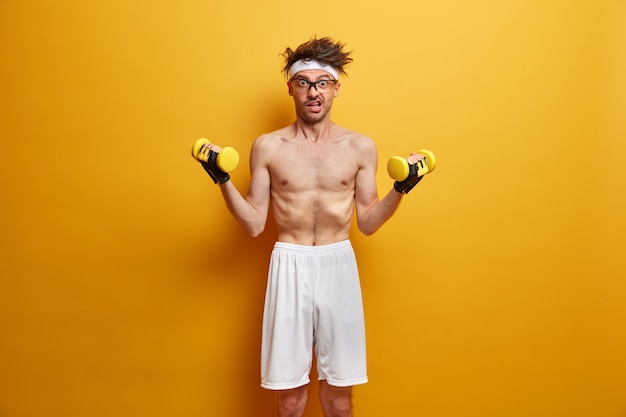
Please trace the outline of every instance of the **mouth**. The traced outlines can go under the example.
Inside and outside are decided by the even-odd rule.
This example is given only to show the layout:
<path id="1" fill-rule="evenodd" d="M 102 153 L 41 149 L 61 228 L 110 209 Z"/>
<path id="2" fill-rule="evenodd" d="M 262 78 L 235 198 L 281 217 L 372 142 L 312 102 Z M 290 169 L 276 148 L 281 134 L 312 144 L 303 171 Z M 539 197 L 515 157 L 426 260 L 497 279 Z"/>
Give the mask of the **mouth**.
<path id="1" fill-rule="evenodd" d="M 307 108 L 311 109 L 312 110 L 317 110 L 321 109 L 321 101 L 317 100 L 313 100 L 315 101 L 311 101 L 306 104 Z"/>

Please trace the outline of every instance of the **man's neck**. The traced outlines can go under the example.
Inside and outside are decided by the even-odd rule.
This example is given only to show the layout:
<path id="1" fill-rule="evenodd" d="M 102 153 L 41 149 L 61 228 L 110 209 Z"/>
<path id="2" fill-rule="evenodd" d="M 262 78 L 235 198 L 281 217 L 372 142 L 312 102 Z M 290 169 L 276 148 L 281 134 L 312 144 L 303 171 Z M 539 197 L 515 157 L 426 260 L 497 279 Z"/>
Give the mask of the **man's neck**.
<path id="1" fill-rule="evenodd" d="M 313 142 L 330 138 L 334 125 L 334 123 L 328 118 L 316 123 L 309 123 L 299 118 L 298 118 L 294 124 L 295 130 L 295 137 L 304 139 Z"/>

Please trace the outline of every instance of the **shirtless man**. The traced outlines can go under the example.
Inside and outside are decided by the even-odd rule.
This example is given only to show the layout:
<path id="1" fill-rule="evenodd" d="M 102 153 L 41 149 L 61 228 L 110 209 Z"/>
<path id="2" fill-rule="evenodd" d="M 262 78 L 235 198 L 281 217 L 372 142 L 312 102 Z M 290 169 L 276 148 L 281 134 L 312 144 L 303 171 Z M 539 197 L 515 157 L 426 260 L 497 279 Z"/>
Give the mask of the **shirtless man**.
<path id="1" fill-rule="evenodd" d="M 333 102 L 340 92 L 339 74 L 345 74 L 344 66 L 352 61 L 342 44 L 327 38 L 312 39 L 293 50 L 287 48 L 284 53 L 288 92 L 295 104 L 296 119 L 293 124 L 256 138 L 250 156 L 251 181 L 245 198 L 227 177 L 220 181 L 220 189 L 231 213 L 252 237 L 264 231 L 270 205 L 278 227 L 278 237 L 271 256 L 264 313 L 261 367 L 262 387 L 277 391 L 275 416 L 280 417 L 300 417 L 305 409 L 313 350 L 317 356 L 320 400 L 326 417 L 352 417 L 352 386 L 367 382 L 363 312 L 358 272 L 349 234 L 354 212 L 359 230 L 370 236 L 392 216 L 405 193 L 411 188 L 398 181 L 381 201 L 376 187 L 377 151 L 374 142 L 368 137 L 341 127 L 331 121 L 330 114 Z M 406 160 L 412 165 L 424 156 L 412 153 Z M 217 145 L 205 145 L 215 152 L 221 151 Z"/>

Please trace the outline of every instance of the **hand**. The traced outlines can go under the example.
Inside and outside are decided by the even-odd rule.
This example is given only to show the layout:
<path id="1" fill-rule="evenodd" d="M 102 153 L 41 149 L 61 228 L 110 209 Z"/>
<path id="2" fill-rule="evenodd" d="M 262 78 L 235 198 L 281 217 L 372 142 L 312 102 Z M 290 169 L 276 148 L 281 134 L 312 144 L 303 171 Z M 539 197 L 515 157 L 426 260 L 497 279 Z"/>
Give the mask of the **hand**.
<path id="1" fill-rule="evenodd" d="M 205 170 L 216 183 L 222 184 L 230 180 L 229 172 L 235 169 L 239 162 L 239 155 L 236 150 L 230 147 L 222 148 L 213 144 L 205 138 L 199 138 L 194 144 L 192 148 L 192 156 L 199 161 Z"/>

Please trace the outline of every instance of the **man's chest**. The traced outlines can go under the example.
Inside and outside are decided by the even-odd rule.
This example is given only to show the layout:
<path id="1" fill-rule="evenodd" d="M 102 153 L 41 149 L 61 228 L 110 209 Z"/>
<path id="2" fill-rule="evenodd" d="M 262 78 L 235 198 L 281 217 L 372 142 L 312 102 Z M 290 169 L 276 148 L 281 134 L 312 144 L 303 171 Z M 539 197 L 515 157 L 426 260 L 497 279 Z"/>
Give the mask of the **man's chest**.
<path id="1" fill-rule="evenodd" d="M 309 144 L 309 146 L 286 146 L 274 155 L 270 171 L 273 180 L 286 187 L 298 189 L 317 189 L 322 190 L 329 189 L 344 189 L 348 187 L 353 187 L 358 167 L 358 162 L 353 150 L 346 146 L 338 145 L 332 146 L 324 144 Z"/>

